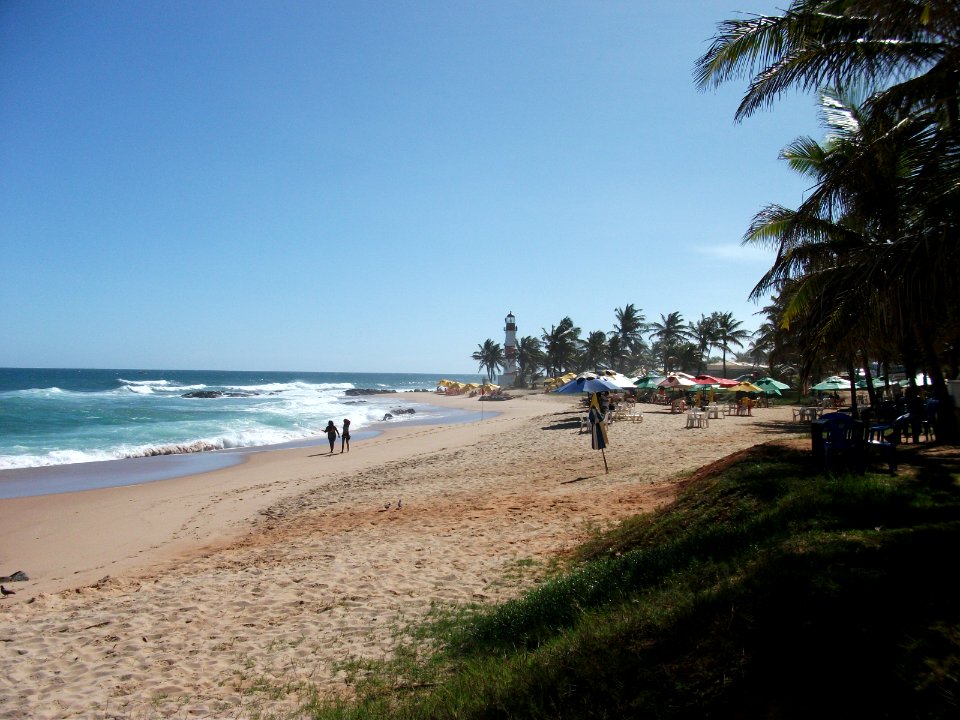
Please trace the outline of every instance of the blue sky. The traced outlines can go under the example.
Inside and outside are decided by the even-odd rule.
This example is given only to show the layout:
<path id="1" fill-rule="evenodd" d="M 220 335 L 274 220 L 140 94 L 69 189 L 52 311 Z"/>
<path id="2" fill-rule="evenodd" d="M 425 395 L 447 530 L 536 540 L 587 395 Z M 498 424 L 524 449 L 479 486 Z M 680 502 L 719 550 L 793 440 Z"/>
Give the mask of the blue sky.
<path id="1" fill-rule="evenodd" d="M 754 213 L 769 202 L 796 206 L 807 185 L 776 158 L 779 150 L 800 134 L 819 135 L 813 97 L 792 97 L 738 125 L 732 120 L 744 83 L 700 93 L 693 84 L 693 67 L 721 20 L 740 13 L 776 13 L 777 3 L 758 0 L 599 1 L 385 2 L 165 2 L 5 0 L 0 12 L 0 366 L 435 372 L 475 372 L 470 355 L 487 337 L 503 343 L 503 317 L 512 309 L 521 334 L 535 336 L 568 314 L 584 332 L 613 329 L 615 308 L 634 303 L 651 321 L 674 310 L 693 321 L 715 310 L 732 312 L 751 331 L 761 322 L 747 296 L 773 256 L 739 242 Z"/>

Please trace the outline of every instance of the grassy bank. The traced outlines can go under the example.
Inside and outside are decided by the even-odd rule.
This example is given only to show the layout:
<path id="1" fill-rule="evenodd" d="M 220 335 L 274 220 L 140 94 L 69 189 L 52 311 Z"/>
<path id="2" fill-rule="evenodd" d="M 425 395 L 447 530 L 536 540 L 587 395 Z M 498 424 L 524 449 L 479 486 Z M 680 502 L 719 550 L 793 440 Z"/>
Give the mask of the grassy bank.
<path id="1" fill-rule="evenodd" d="M 956 573 L 960 542 L 960 467 L 952 453 L 926 458 L 920 453 L 896 475 L 817 476 L 808 468 L 808 451 L 761 445 L 705 470 L 686 482 L 677 502 L 653 515 L 634 518 L 582 547 L 571 567 L 520 599 L 495 608 L 442 616 L 391 663 L 356 666 L 356 700 L 312 702 L 310 711 L 315 718 L 476 718 L 957 717 L 960 712 L 960 593 Z"/>

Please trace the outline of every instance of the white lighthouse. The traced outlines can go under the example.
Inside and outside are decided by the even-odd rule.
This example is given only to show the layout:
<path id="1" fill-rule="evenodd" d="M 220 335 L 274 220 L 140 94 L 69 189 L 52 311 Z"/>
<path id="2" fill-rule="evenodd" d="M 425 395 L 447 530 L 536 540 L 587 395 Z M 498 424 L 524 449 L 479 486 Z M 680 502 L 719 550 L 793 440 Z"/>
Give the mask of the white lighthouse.
<path id="1" fill-rule="evenodd" d="M 505 388 L 510 388 L 515 385 L 517 373 L 516 320 L 511 310 L 505 318 L 505 339 L 504 348 L 505 362 L 504 371 L 500 378 L 500 385 Z"/>

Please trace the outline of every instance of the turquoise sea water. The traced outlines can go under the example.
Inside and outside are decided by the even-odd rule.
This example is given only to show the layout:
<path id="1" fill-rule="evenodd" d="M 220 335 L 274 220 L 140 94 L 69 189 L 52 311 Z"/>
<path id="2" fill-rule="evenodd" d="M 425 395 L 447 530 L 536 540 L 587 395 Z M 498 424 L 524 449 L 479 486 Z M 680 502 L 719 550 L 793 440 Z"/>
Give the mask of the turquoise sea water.
<path id="1" fill-rule="evenodd" d="M 0 368 L 0 498 L 34 493 L 43 484 L 58 491 L 123 484 L 201 471 L 239 462 L 237 452 L 219 452 L 318 441 L 329 419 L 340 426 L 344 417 L 351 419 L 352 436 L 358 440 L 376 433 L 385 423 L 436 422 L 471 419 L 471 415 L 422 403 L 404 404 L 404 393 L 434 390 L 440 377 L 477 382 L 478 375 L 464 375 L 289 372 L 38 369 Z M 396 390 L 395 394 L 350 396 L 347 389 Z M 115 466 L 104 462 L 139 458 L 157 461 Z M 101 480 L 79 482 L 77 478 L 96 474 Z M 413 414 L 396 412 L 413 408 Z"/>

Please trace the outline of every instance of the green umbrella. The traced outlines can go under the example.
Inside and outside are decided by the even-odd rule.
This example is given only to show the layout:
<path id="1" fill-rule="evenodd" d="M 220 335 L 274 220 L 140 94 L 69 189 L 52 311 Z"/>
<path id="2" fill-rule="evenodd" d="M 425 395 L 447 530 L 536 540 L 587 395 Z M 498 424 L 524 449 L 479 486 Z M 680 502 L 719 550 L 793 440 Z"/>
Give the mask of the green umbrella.
<path id="1" fill-rule="evenodd" d="M 634 385 L 639 389 L 656 389 L 658 385 L 664 378 L 661 376 L 648 375 L 638 380 Z"/>
<path id="2" fill-rule="evenodd" d="M 811 387 L 812 390 L 826 392 L 844 390 L 850 390 L 851 386 L 850 382 L 847 380 L 838 376 L 832 376 Z"/>
<path id="3" fill-rule="evenodd" d="M 755 384 L 762 389 L 764 393 L 768 395 L 772 395 L 781 396 L 782 394 L 780 388 L 772 384 L 764 383 L 759 381 L 755 383 Z"/>
<path id="4" fill-rule="evenodd" d="M 755 381 L 755 384 L 759 386 L 769 385 L 779 390 L 785 390 L 790 389 L 789 385 L 768 376 Z"/>

